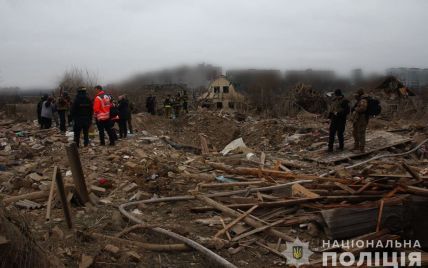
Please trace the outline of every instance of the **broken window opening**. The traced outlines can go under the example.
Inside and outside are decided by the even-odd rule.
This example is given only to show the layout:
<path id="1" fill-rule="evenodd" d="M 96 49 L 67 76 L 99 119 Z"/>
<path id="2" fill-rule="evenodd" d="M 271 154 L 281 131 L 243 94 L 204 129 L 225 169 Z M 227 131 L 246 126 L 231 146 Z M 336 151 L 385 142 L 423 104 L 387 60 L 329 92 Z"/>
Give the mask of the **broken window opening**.
<path id="1" fill-rule="evenodd" d="M 220 87 L 216 86 L 215 88 L 214 86 L 214 93 L 220 93 Z"/>
<path id="2" fill-rule="evenodd" d="M 221 102 L 217 102 L 216 106 L 217 104 L 217 109 L 222 109 L 223 107 L 223 103 Z"/>
<path id="3" fill-rule="evenodd" d="M 223 93 L 229 93 L 229 86 L 223 86 Z"/>

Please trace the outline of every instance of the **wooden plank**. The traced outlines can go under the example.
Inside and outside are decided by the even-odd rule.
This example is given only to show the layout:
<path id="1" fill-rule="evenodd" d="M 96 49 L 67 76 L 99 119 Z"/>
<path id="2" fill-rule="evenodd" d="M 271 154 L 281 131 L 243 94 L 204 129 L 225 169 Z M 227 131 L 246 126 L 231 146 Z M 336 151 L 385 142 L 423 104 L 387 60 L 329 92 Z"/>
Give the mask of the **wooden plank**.
<path id="1" fill-rule="evenodd" d="M 73 228 L 72 227 L 72 224 L 70 210 L 68 204 L 67 198 L 65 193 L 64 186 L 61 173 L 58 167 L 56 165 L 54 168 L 54 172 L 53 176 L 55 176 L 56 183 L 58 192 L 63 206 L 64 215 L 69 229 Z"/>
<path id="2" fill-rule="evenodd" d="M 382 216 L 384 205 L 384 199 L 381 199 L 380 202 L 379 212 L 378 215 L 376 227 L 376 232 L 379 232 L 380 230 L 380 228 L 382 220 Z"/>
<path id="3" fill-rule="evenodd" d="M 328 239 L 343 239 L 353 236 L 366 234 L 375 230 L 377 226 L 377 221 L 379 214 L 379 207 L 363 208 L 341 208 L 325 210 L 320 211 L 326 225 L 325 229 Z M 403 222 L 387 221 L 387 219 L 395 218 L 396 219 L 402 219 L 403 217 L 404 210 L 402 205 L 392 205 L 385 202 L 382 213 L 382 217 L 379 224 L 380 228 L 389 228 L 389 227 L 397 229 L 405 223 Z M 384 225 L 394 224 L 394 226 L 386 226 Z M 395 224 L 400 224 L 400 226 L 395 226 Z"/>
<path id="4" fill-rule="evenodd" d="M 260 165 L 263 169 L 264 167 L 266 158 L 266 154 L 263 152 L 261 154 L 260 161 Z"/>
<path id="5" fill-rule="evenodd" d="M 418 172 L 417 172 L 411 167 L 407 164 L 406 163 L 402 163 L 403 168 L 409 173 L 412 177 L 413 178 L 418 181 L 422 181 L 423 180 Z"/>
<path id="6" fill-rule="evenodd" d="M 70 145 L 66 146 L 66 151 L 70 168 L 72 172 L 72 176 L 76 189 L 79 198 L 82 203 L 85 204 L 90 201 L 89 200 L 89 196 L 82 167 L 79 154 L 76 143 L 72 142 Z"/>
<path id="7" fill-rule="evenodd" d="M 241 204 L 237 204 L 227 205 L 226 207 L 234 209 L 248 209 L 256 205 L 260 207 L 284 207 L 291 206 L 313 202 L 322 200 L 327 202 L 350 201 L 358 202 L 372 200 L 377 200 L 383 198 L 383 195 L 365 195 L 351 196 L 322 196 L 318 198 L 303 198 L 295 199 L 283 200 L 268 202 L 251 203 Z M 209 211 L 216 210 L 215 207 L 206 206 L 204 207 L 194 207 L 190 209 L 193 212 L 199 213 Z"/>
<path id="8" fill-rule="evenodd" d="M 199 135 L 201 143 L 201 151 L 203 155 L 209 154 L 210 152 L 208 147 L 208 143 L 205 136 L 204 135 L 200 133 Z"/>
<path id="9" fill-rule="evenodd" d="M 224 229 L 226 227 L 225 223 L 222 217 L 220 217 L 220 220 L 223 227 Z M 230 242 L 232 238 L 231 237 L 227 229 L 226 232 L 225 231 L 227 237 Z"/>
<path id="10" fill-rule="evenodd" d="M 207 188 L 224 187 L 241 186 L 258 185 L 266 183 L 267 182 L 263 181 L 257 180 L 259 181 L 252 181 L 240 182 L 222 183 L 202 183 L 198 184 L 198 187 L 203 188 Z"/>
<path id="11" fill-rule="evenodd" d="M 292 187 L 292 196 L 298 197 L 313 198 L 317 198 L 321 196 L 309 190 L 303 186 L 299 184 L 294 184 Z"/>
<path id="12" fill-rule="evenodd" d="M 351 188 L 350 187 L 339 182 L 334 182 L 335 185 L 344 190 L 350 193 L 350 194 L 354 194 L 357 192 Z"/>
<path id="13" fill-rule="evenodd" d="M 54 196 L 56 175 L 54 171 L 52 178 L 51 184 L 48 201 L 47 200 L 47 205 L 46 218 L 45 216 L 46 221 L 50 221 L 51 211 L 53 196 Z"/>
<path id="14" fill-rule="evenodd" d="M 106 189 L 104 188 L 93 185 L 91 185 L 90 188 L 90 190 L 97 192 L 102 193 L 106 192 Z"/>
<path id="15" fill-rule="evenodd" d="M 44 198 L 49 196 L 49 192 L 47 191 L 36 191 L 38 192 L 33 192 L 16 196 L 7 197 L 3 199 L 3 202 L 7 205 L 14 202 L 25 199 L 30 200 L 34 200 Z"/>
<path id="16" fill-rule="evenodd" d="M 237 241 L 241 239 L 249 236 L 263 231 L 267 229 L 275 226 L 283 222 L 284 220 L 282 219 L 277 221 L 276 221 L 267 225 L 261 226 L 245 233 L 239 235 L 233 238 L 232 241 Z"/>
<path id="17" fill-rule="evenodd" d="M 236 217 L 240 217 L 241 213 L 238 212 L 221 204 L 210 198 L 205 196 L 197 195 L 196 194 L 196 198 L 218 209 L 226 214 L 230 216 Z M 266 230 L 270 235 L 274 236 L 279 238 L 279 237 L 287 241 L 294 241 L 294 238 L 284 233 L 274 229 L 275 228 L 271 228 Z M 264 225 L 260 222 L 254 219 L 249 217 L 246 217 L 242 220 L 249 225 L 250 225 L 255 228 L 258 228 Z"/>
<path id="18" fill-rule="evenodd" d="M 241 214 L 238 218 L 235 219 L 225 226 L 219 231 L 214 235 L 214 238 L 216 238 L 228 231 L 231 228 L 236 224 L 241 221 L 242 221 L 242 219 L 246 217 L 258 207 L 257 205 L 253 206 L 248 210 L 244 212 L 246 213 Z"/>
<path id="19" fill-rule="evenodd" d="M 368 175 L 370 177 L 375 177 L 373 178 L 380 177 L 385 177 L 393 179 L 410 178 L 412 178 L 413 177 L 409 174 L 382 174 L 377 173 Z M 419 176 L 423 179 L 428 179 L 428 176 Z"/>
<path id="20" fill-rule="evenodd" d="M 406 191 L 407 192 L 416 195 L 424 196 L 428 196 L 428 189 L 419 187 L 411 186 L 404 186 Z"/>

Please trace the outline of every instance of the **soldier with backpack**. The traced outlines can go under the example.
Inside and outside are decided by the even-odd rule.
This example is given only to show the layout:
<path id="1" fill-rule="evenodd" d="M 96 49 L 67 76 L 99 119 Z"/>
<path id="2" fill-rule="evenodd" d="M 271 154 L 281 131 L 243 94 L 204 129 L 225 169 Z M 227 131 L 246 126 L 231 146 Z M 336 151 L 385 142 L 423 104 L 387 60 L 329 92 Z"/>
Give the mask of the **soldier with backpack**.
<path id="1" fill-rule="evenodd" d="M 352 117 L 351 119 L 353 123 L 354 150 L 363 153 L 365 153 L 366 131 L 370 116 L 371 117 L 379 115 L 381 111 L 381 107 L 379 101 L 364 94 L 364 90 L 359 89 L 355 96 L 356 102 L 352 110 Z"/>

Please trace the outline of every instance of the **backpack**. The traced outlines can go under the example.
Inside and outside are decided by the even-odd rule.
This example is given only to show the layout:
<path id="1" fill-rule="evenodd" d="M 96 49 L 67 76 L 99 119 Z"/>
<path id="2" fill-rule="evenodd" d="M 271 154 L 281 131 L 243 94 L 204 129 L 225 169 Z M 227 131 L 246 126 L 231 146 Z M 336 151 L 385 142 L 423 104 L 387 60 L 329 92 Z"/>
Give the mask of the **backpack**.
<path id="1" fill-rule="evenodd" d="M 381 106 L 379 100 L 376 99 L 371 97 L 368 97 L 366 98 L 368 103 L 367 108 L 366 114 L 369 116 L 373 116 L 371 117 L 378 116 L 381 112 Z"/>

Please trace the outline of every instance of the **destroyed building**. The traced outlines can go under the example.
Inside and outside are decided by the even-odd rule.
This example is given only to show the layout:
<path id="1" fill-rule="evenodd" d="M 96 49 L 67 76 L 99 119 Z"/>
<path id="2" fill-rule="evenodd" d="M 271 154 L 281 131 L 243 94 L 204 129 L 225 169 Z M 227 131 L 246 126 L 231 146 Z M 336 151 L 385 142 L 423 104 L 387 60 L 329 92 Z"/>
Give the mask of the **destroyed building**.
<path id="1" fill-rule="evenodd" d="M 400 80 L 393 76 L 388 76 L 371 82 L 371 84 L 367 86 L 366 93 L 371 96 L 376 98 L 380 101 L 382 108 L 382 116 L 392 117 L 396 116 L 413 115 L 419 114 L 425 112 L 425 106 L 423 100 L 417 97 L 415 93 L 410 89 L 403 84 Z"/>
<path id="2" fill-rule="evenodd" d="M 108 263 L 118 266 L 134 266 L 204 267 L 212 260 L 215 268 L 225 263 L 231 267 L 287 267 L 287 244 L 298 238 L 308 244 L 312 254 L 308 260 L 312 268 L 322 262 L 323 250 L 323 241 L 338 239 L 388 241 L 419 240 L 423 257 L 428 246 L 426 229 L 427 217 L 421 212 L 427 204 L 427 133 L 414 121 L 403 131 L 402 123 L 392 120 L 386 124 L 378 117 L 370 121 L 365 154 L 351 152 L 351 134 L 347 132 L 344 151 L 326 154 L 326 123 L 318 117 L 300 117 L 262 118 L 255 116 L 251 120 L 238 121 L 230 114 L 217 111 L 192 110 L 180 121 L 139 113 L 134 115 L 135 135 L 120 141 L 116 147 L 99 146 L 97 136 L 91 136 L 91 146 L 72 151 L 71 134 L 62 135 L 58 129 L 40 130 L 35 122 L 6 116 L 0 112 L 0 186 L 0 229 L 7 225 L 7 231 L 0 233 L 0 246 L 19 254 L 0 255 L 11 266 L 23 258 L 27 263 L 48 262 L 55 267 L 71 266 L 94 267 Z M 234 89 L 229 80 L 221 77 L 209 88 L 229 95 Z M 339 245 L 334 251 L 354 253 L 357 258 L 361 248 L 347 248 Z M 303 85 L 295 91 L 316 94 Z"/>
<path id="3" fill-rule="evenodd" d="M 211 82 L 208 87 L 206 92 L 202 94 L 199 98 L 200 104 L 203 108 L 223 110 L 243 110 L 246 106 L 245 99 L 244 95 L 238 92 L 235 88 L 231 81 L 230 81 L 224 76 L 220 76 Z"/>

